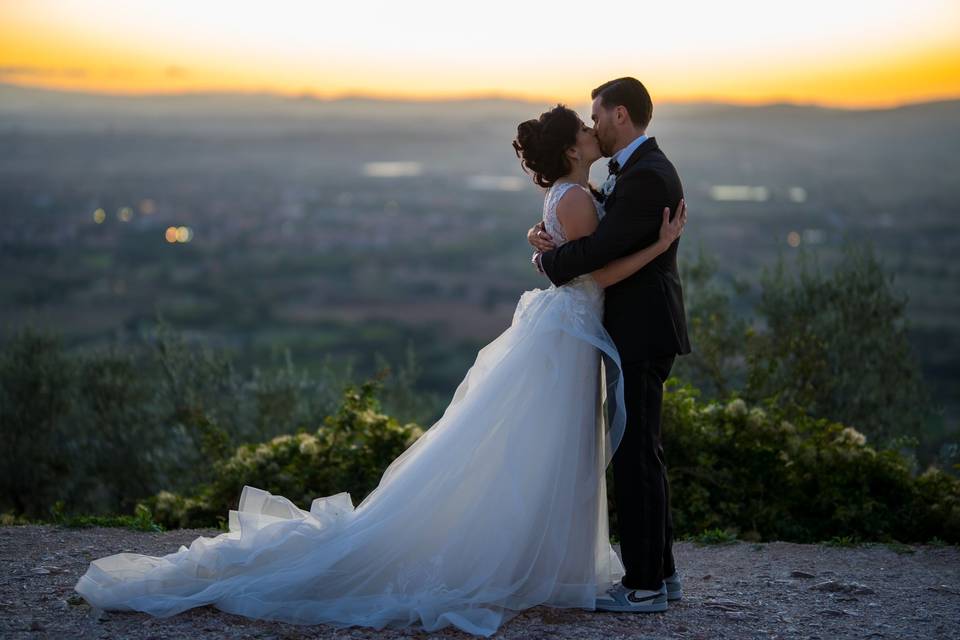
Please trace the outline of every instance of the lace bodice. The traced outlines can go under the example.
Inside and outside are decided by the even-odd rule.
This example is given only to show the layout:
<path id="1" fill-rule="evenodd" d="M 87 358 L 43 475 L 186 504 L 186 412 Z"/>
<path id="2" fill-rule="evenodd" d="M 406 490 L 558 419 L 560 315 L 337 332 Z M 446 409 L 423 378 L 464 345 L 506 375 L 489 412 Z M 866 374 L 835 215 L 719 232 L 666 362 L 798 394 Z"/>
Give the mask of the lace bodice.
<path id="1" fill-rule="evenodd" d="M 558 182 L 551 186 L 545 194 L 543 210 L 543 218 L 545 229 L 551 236 L 555 245 L 559 247 L 568 241 L 557 215 L 557 207 L 564 194 L 574 187 L 583 189 L 591 196 L 598 218 L 602 218 L 604 213 L 601 203 L 595 199 L 588 189 L 575 183 L 567 182 Z M 585 274 L 572 279 L 564 288 L 571 292 L 579 291 L 581 296 L 586 295 L 577 303 L 578 313 L 592 313 L 602 307 L 603 291 L 589 274 Z M 523 306 L 522 302 L 518 309 Z"/>
<path id="2" fill-rule="evenodd" d="M 558 247 L 568 241 L 556 213 L 558 204 L 563 196 L 570 188 L 577 187 L 583 189 L 591 196 L 597 213 L 598 219 L 603 217 L 604 212 L 602 206 L 587 189 L 575 183 L 567 182 L 557 182 L 552 185 L 545 194 L 543 210 L 543 218 L 545 229 Z"/>

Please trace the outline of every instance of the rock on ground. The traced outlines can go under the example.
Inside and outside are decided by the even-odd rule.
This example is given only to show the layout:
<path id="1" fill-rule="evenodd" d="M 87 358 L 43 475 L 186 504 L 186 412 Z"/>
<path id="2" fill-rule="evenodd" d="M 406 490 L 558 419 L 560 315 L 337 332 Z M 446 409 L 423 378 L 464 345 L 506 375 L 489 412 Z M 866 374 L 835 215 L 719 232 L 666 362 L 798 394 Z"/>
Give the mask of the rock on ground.
<path id="1" fill-rule="evenodd" d="M 500 629 L 495 638 L 604 639 L 683 638 L 687 639 L 758 638 L 882 639 L 887 638 L 960 638 L 960 547 L 870 545 L 850 549 L 777 542 L 760 544 L 744 543 L 716 546 L 677 543 L 675 551 L 686 595 L 662 614 L 624 614 L 538 607 L 523 612 Z M 204 607 L 162 620 L 138 613 L 104 612 L 90 608 L 72 589 L 90 560 L 124 551 L 164 556 L 200 535 L 217 536 L 217 530 L 180 530 L 156 534 L 104 528 L 76 529 L 31 525 L 0 528 L 0 638 L 131 638 L 135 639 L 252 638 L 272 639 L 315 638 L 473 638 L 454 629 L 429 634 L 414 630 L 377 630 L 355 627 L 346 630 L 251 620 Z"/>

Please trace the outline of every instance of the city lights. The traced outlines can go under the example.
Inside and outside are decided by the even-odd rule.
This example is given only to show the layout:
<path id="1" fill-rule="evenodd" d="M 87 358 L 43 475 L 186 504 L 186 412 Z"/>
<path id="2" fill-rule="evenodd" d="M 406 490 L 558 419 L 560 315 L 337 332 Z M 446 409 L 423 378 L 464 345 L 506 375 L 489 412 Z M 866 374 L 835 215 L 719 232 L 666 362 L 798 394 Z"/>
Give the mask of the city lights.
<path id="1" fill-rule="evenodd" d="M 190 242 L 193 237 L 193 231 L 189 227 L 183 226 L 171 226 L 166 228 L 165 233 L 165 240 L 169 243 L 183 243 Z"/>

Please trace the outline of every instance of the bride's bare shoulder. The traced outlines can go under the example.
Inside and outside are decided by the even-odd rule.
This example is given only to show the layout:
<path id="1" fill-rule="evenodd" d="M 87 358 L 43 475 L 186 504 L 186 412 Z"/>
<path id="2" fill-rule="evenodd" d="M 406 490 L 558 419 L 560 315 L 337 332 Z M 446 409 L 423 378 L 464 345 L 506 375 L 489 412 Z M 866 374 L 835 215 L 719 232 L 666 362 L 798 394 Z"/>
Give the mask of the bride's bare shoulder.
<path id="1" fill-rule="evenodd" d="M 568 188 L 559 201 L 556 208 L 556 214 L 568 240 L 572 240 L 585 235 L 589 235 L 596 228 L 598 220 L 593 198 L 584 188 Z"/>

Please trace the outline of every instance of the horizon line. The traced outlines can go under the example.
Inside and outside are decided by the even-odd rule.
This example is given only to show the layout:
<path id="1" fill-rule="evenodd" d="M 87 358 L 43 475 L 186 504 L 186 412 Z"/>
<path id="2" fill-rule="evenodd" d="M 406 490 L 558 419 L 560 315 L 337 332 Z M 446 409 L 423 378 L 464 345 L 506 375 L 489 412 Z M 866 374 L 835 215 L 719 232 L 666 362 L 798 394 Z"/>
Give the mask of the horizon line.
<path id="1" fill-rule="evenodd" d="M 524 96 L 500 92 L 470 93 L 428 97 L 409 95 L 353 92 L 325 95 L 312 91 L 286 91 L 278 89 L 214 89 L 130 91 L 102 90 L 84 88 L 62 87 L 16 82 L 0 77 L 0 86 L 52 93 L 60 93 L 111 98 L 191 97 L 212 96 L 226 97 L 257 96 L 306 100 L 329 103 L 354 100 L 359 101 L 419 104 L 436 104 L 481 101 L 513 102 L 527 104 L 589 104 L 589 99 L 575 103 L 564 99 Z M 721 106 L 754 107 L 788 106 L 827 109 L 842 111 L 884 111 L 921 105 L 960 101 L 960 94 L 956 95 L 890 103 L 865 104 L 857 106 L 812 100 L 802 102 L 794 100 L 773 98 L 753 100 L 740 100 L 711 97 L 675 99 L 667 98 L 658 102 L 662 105 L 681 106 Z"/>

